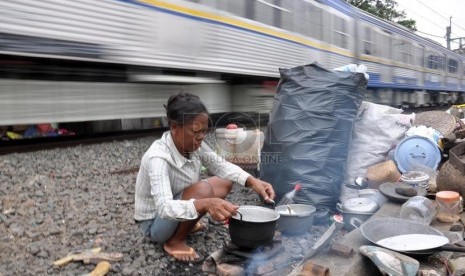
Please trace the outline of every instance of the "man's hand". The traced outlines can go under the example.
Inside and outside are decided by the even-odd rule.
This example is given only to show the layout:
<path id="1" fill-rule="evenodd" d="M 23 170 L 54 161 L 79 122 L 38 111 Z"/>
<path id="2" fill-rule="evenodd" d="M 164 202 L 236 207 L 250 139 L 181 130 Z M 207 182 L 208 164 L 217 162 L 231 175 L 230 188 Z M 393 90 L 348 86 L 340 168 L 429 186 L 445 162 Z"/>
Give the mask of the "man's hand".
<path id="1" fill-rule="evenodd" d="M 217 221 L 222 221 L 235 215 L 239 206 L 233 204 L 225 200 L 218 198 L 209 198 L 205 199 L 200 199 L 195 201 L 200 201 L 204 202 L 204 208 L 202 208 L 205 212 L 209 213 L 212 218 Z"/>
<path id="2" fill-rule="evenodd" d="M 246 182 L 246 186 L 248 186 L 252 188 L 258 194 L 263 197 L 264 201 L 269 202 L 270 200 L 274 200 L 275 196 L 275 193 L 273 188 L 272 185 L 266 182 L 251 176 L 249 176 Z"/>

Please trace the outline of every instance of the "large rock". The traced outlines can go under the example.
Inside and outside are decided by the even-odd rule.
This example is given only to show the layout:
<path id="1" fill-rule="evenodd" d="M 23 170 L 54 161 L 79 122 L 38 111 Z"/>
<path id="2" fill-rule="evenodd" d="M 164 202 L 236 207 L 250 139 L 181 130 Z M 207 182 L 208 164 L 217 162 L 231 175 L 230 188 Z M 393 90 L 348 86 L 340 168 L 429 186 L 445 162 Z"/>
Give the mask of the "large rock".
<path id="1" fill-rule="evenodd" d="M 465 257 L 460 257 L 460 258 L 448 260 L 450 261 L 448 263 L 454 275 L 465 275 Z"/>

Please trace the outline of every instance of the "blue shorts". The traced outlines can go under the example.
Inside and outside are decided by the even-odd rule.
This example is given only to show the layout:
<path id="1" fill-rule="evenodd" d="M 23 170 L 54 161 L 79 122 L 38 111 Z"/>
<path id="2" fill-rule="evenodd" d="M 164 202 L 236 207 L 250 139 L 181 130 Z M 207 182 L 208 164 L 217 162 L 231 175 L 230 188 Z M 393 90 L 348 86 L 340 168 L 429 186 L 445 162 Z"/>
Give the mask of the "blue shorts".
<path id="1" fill-rule="evenodd" d="M 143 220 L 139 222 L 139 227 L 142 232 L 144 236 L 149 237 L 153 242 L 164 243 L 173 236 L 180 222 L 180 221 L 173 220 L 163 219 L 157 216 L 153 219 Z M 182 193 L 180 193 L 173 198 L 175 199 L 179 199 L 182 197 Z"/>
<path id="2" fill-rule="evenodd" d="M 153 219 L 145 220 L 139 222 L 139 227 L 143 234 L 151 239 L 153 242 L 164 243 L 173 236 L 180 222 L 179 221 L 162 219 L 157 217 Z"/>

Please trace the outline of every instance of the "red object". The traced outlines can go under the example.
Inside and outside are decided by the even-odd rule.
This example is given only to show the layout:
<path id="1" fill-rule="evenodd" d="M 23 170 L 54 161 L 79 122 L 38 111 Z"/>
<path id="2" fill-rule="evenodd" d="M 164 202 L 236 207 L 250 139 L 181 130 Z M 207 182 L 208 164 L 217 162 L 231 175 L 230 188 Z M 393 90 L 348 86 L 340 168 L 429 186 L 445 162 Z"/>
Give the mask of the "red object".
<path id="1" fill-rule="evenodd" d="M 294 198 L 297 192 L 301 189 L 301 185 L 300 184 L 296 184 L 292 190 L 284 195 L 276 205 L 282 205 L 293 204 L 294 202 Z"/>
<path id="2" fill-rule="evenodd" d="M 231 123 L 232 124 L 228 124 L 226 127 L 226 129 L 236 129 L 239 127 L 235 124 Z"/>
<path id="3" fill-rule="evenodd" d="M 54 128 L 50 125 L 52 124 L 46 123 L 42 124 L 37 124 L 36 127 L 39 131 L 39 132 L 43 133 L 47 133 L 55 131 L 54 130 Z"/>
<path id="4" fill-rule="evenodd" d="M 333 216 L 333 220 L 339 222 L 343 222 L 343 218 L 342 214 L 336 214 Z"/>

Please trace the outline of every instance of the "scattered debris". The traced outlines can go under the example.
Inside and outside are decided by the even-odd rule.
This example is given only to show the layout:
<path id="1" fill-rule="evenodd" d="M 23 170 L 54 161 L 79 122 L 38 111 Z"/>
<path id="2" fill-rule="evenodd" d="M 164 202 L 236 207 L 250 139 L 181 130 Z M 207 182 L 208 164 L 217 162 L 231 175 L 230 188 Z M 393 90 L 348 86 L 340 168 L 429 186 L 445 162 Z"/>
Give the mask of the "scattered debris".
<path id="1" fill-rule="evenodd" d="M 102 276 L 109 272 L 111 265 L 108 261 L 102 261 L 100 262 L 99 262 L 91 273 L 83 275 L 84 276 Z"/>
<path id="2" fill-rule="evenodd" d="M 73 254 L 69 255 L 54 262 L 54 266 L 61 266 L 67 264 L 72 261 L 83 261 L 84 263 L 88 263 L 98 261 L 118 261 L 122 259 L 123 255 L 122 253 L 114 252 L 109 253 L 101 252 L 101 248 L 99 247 L 93 249 L 81 252 L 82 253 Z"/>

